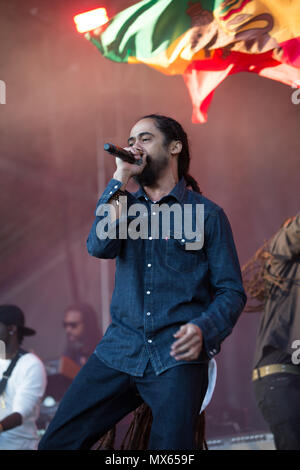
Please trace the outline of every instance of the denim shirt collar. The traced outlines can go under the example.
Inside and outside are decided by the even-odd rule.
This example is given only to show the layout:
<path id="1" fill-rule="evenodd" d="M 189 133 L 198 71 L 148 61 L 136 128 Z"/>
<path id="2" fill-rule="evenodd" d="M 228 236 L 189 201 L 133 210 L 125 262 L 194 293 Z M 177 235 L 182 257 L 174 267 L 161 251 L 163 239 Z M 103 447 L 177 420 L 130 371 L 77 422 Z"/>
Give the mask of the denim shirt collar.
<path id="1" fill-rule="evenodd" d="M 186 182 L 184 178 L 185 177 L 182 177 L 169 194 L 165 196 L 163 196 L 163 198 L 173 196 L 180 204 L 183 200 L 184 195 L 186 188 Z M 147 200 L 149 199 L 142 186 L 141 185 L 138 191 L 134 193 L 134 196 L 139 199 L 144 198 Z"/>

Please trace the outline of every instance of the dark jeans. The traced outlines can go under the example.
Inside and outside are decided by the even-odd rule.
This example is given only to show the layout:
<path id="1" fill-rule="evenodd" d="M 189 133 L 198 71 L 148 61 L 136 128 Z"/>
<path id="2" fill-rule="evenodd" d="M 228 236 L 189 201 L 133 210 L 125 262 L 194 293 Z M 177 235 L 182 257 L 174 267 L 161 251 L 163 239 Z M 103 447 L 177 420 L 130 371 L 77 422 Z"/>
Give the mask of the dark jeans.
<path id="1" fill-rule="evenodd" d="M 253 382 L 256 400 L 259 407 L 265 420 L 269 425 L 274 437 L 276 449 L 281 450 L 300 450 L 300 376 L 286 373 L 279 373 L 266 376 Z"/>
<path id="2" fill-rule="evenodd" d="M 106 366 L 94 353 L 80 371 L 66 393 L 56 413 L 39 445 L 39 450 L 70 449 L 90 449 L 96 441 L 126 415 L 135 409 L 144 401 L 151 408 L 153 419 L 149 444 L 149 448 L 158 450 L 167 449 L 195 449 L 195 432 L 196 420 L 207 388 L 208 378 L 208 369 L 207 364 L 186 364 L 176 366 L 156 376 L 152 367 L 149 362 L 143 377 L 135 377 Z"/>

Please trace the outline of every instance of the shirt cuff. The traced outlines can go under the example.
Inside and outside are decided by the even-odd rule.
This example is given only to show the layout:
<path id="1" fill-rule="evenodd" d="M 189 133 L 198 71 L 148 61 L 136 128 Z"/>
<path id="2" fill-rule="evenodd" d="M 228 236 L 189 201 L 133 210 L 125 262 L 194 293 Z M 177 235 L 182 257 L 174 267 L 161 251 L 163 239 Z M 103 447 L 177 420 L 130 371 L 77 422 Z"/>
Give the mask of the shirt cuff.
<path id="1" fill-rule="evenodd" d="M 195 324 L 201 329 L 203 336 L 203 341 L 206 352 L 209 359 L 213 358 L 217 354 L 219 353 L 220 349 L 220 344 L 222 340 L 230 333 L 231 329 L 225 329 L 221 334 L 218 330 L 211 319 L 207 316 L 205 317 L 200 317 L 189 321 L 189 323 Z"/>
<path id="2" fill-rule="evenodd" d="M 100 204 L 104 204 L 108 202 L 115 193 L 122 187 L 123 183 L 120 181 L 112 178 L 109 182 L 104 191 L 98 202 L 97 206 Z"/>

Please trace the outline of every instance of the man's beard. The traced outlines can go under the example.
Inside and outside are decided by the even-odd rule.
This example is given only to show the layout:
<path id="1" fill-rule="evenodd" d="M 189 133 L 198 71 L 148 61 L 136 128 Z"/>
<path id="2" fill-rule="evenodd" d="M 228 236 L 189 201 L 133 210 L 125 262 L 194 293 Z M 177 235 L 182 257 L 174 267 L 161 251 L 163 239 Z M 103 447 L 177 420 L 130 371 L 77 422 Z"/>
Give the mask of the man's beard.
<path id="1" fill-rule="evenodd" d="M 134 176 L 135 181 L 142 186 L 146 186 L 150 187 L 154 185 L 157 181 L 161 173 L 169 164 L 169 160 L 167 155 L 162 155 L 160 159 L 154 161 L 151 156 L 147 154 L 146 160 L 147 164 L 143 170 L 140 174 Z"/>

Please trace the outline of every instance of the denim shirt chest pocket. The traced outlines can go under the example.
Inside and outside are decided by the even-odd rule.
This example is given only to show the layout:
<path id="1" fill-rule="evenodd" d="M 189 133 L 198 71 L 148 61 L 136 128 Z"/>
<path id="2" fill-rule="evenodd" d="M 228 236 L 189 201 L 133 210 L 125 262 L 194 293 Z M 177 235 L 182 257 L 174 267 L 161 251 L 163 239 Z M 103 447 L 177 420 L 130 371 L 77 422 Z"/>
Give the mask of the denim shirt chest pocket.
<path id="1" fill-rule="evenodd" d="M 192 249 L 192 244 L 195 240 L 188 240 L 185 238 L 176 238 L 173 234 L 169 238 L 164 241 L 165 247 L 165 262 L 168 267 L 178 272 L 188 272 L 193 271 L 202 263 L 206 263 L 206 255 L 203 249 Z"/>

